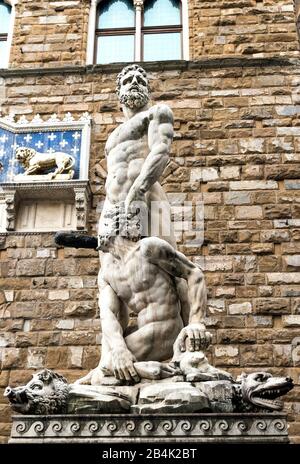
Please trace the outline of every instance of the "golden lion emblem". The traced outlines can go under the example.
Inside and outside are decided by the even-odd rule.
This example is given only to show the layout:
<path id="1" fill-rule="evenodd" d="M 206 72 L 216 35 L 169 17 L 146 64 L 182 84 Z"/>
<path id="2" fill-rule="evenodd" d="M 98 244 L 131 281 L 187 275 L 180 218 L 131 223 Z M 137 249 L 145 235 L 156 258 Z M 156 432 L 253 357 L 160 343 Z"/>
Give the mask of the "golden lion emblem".
<path id="1" fill-rule="evenodd" d="M 68 173 L 70 178 L 72 178 L 75 172 L 72 169 L 75 164 L 75 159 L 70 155 L 64 152 L 44 153 L 37 152 L 35 149 L 24 147 L 18 147 L 15 155 L 17 160 L 24 166 L 25 172 L 21 175 L 25 175 L 42 174 L 46 170 L 53 168 L 57 168 L 54 171 L 49 173 L 48 175 L 52 180 L 59 174 L 66 172 Z"/>

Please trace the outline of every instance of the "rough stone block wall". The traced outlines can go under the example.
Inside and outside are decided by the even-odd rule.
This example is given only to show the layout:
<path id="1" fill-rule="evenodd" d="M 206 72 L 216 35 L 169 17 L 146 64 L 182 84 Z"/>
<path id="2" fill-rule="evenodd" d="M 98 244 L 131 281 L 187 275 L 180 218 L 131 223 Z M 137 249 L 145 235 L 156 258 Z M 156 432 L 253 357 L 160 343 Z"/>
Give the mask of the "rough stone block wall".
<path id="1" fill-rule="evenodd" d="M 223 56 L 227 55 L 268 57 L 275 55 L 292 55 L 299 56 L 299 49 L 293 0 L 189 0 L 190 39 L 190 52 L 191 60 L 206 56 Z M 90 0 L 45 0 L 41 2 L 34 0 L 27 0 L 18 2 L 16 9 L 15 31 L 10 61 L 10 67 L 46 67 L 85 64 L 86 60 L 86 53 Z"/>
<path id="2" fill-rule="evenodd" d="M 292 54 L 299 55 L 299 48 L 295 24 L 295 17 L 293 0 L 211 0 L 207 1 L 192 0 L 190 4 L 191 42 L 192 58 L 196 59 L 206 55 L 211 56 L 220 55 L 271 56 L 275 54 Z"/>
<path id="3" fill-rule="evenodd" d="M 205 202 L 205 240 L 202 249 L 188 247 L 182 241 L 178 247 L 193 260 L 203 263 L 209 292 L 207 324 L 214 337 L 209 354 L 211 362 L 235 374 L 263 369 L 279 375 L 291 375 L 297 386 L 287 397 L 286 408 L 289 414 L 290 434 L 294 442 L 300 442 L 300 411 L 299 392 L 300 370 L 300 179 L 300 85 L 299 48 L 292 0 L 236 0 L 210 1 L 190 0 L 191 57 L 194 61 L 189 64 L 165 63 L 148 65 L 153 102 L 166 102 L 175 114 L 175 134 L 170 163 L 163 176 L 163 183 L 171 203 L 192 199 Z M 17 234 L 0 235 L 0 442 L 6 442 L 10 432 L 10 410 L 2 394 L 7 384 L 18 385 L 28 381 L 34 371 L 43 367 L 53 368 L 73 381 L 97 365 L 101 341 L 100 324 L 98 316 L 96 279 L 99 265 L 97 254 L 86 250 L 56 249 L 51 234 Z M 64 65 L 79 65 L 85 62 L 89 0 L 49 1 L 26 0 L 18 3 L 10 71 L 0 72 L 0 112 L 26 114 L 29 119 L 38 113 L 45 119 L 55 112 L 60 116 L 70 111 L 75 117 L 88 110 L 93 118 L 90 164 L 90 178 L 93 196 L 89 214 L 89 233 L 95 233 L 100 203 L 104 196 L 104 181 L 99 164 L 103 158 L 105 142 L 110 132 L 123 120 L 114 91 L 116 73 L 122 66 L 63 69 Z M 230 54 L 234 60 L 222 59 Z M 281 55 L 281 59 L 272 59 L 273 55 Z M 34 72 L 24 68 L 38 68 Z"/>
<path id="4" fill-rule="evenodd" d="M 90 6 L 90 0 L 68 0 L 64 1 L 50 0 L 39 1 L 35 0 L 23 0 L 18 3 L 16 7 L 16 15 L 14 31 L 13 45 L 10 57 L 10 67 L 40 67 L 74 65 L 84 64 L 86 55 L 88 22 L 88 14 Z"/>
<path id="5" fill-rule="evenodd" d="M 205 201 L 205 241 L 202 249 L 188 247 L 179 242 L 180 249 L 194 260 L 204 262 L 206 280 L 209 288 L 207 323 L 214 337 L 209 357 L 215 365 L 229 370 L 234 374 L 262 369 L 281 375 L 291 375 L 299 385 L 300 365 L 299 337 L 300 333 L 300 187 L 299 68 L 295 66 L 249 66 L 208 69 L 149 71 L 153 102 L 166 102 L 174 110 L 176 131 L 169 165 L 165 171 L 163 183 L 172 204 L 180 199 Z M 96 277 L 98 266 L 98 254 L 84 250 L 56 249 L 51 234 L 17 235 L 1 236 L 1 335 L 0 340 L 2 365 L 0 401 L 0 435 L 5 439 L 9 432 L 9 409 L 1 394 L 8 383 L 15 385 L 25 382 L 33 371 L 45 366 L 56 369 L 71 381 L 81 376 L 97 364 L 101 339 L 96 298 L 97 294 Z M 79 73 L 66 76 L 59 74 L 6 77 L 6 98 L 2 106 L 4 114 L 21 103 L 30 115 L 40 113 L 44 118 L 56 110 L 60 116 L 69 110 L 75 114 L 88 110 L 93 115 L 90 173 L 93 197 L 89 218 L 90 232 L 94 233 L 99 212 L 97 206 L 104 195 L 104 182 L 99 169 L 107 136 L 122 120 L 114 90 L 116 73 L 96 73 L 90 74 Z M 286 407 L 289 413 L 291 435 L 299 438 L 299 386 L 288 395 Z"/>

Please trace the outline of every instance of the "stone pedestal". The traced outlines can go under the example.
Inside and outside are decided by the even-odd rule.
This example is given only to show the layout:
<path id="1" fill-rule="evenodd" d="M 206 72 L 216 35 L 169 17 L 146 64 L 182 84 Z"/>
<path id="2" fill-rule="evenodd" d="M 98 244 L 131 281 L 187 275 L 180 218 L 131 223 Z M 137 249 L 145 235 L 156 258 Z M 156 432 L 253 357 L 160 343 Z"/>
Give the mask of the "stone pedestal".
<path id="1" fill-rule="evenodd" d="M 289 443 L 286 416 L 282 413 L 266 413 L 260 414 L 246 413 L 242 414 L 214 413 L 194 413 L 192 414 L 162 414 L 150 415 L 115 414 L 73 415 L 23 416 L 14 416 L 11 437 L 9 443 L 134 443 L 142 442 L 149 443 L 187 442 L 212 443 Z"/>

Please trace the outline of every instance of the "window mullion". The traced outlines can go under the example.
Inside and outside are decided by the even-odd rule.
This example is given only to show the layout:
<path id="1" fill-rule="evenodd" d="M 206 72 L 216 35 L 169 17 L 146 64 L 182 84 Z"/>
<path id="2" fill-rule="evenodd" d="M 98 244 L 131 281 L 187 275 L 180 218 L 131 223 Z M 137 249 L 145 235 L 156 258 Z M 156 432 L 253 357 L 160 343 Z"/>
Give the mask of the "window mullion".
<path id="1" fill-rule="evenodd" d="M 181 5 L 182 25 L 182 34 L 183 54 L 183 59 L 188 61 L 189 59 L 189 19 L 188 4 L 188 0 L 181 0 Z"/>
<path id="2" fill-rule="evenodd" d="M 141 43 L 142 16 L 143 2 L 143 0 L 133 0 L 135 9 L 135 61 L 142 61 L 141 50 L 142 50 Z"/>
<path id="3" fill-rule="evenodd" d="M 91 3 L 89 15 L 88 29 L 87 48 L 87 65 L 93 64 L 95 51 L 97 44 L 93 41 L 95 41 L 95 32 L 97 13 L 97 0 L 92 0 Z"/>

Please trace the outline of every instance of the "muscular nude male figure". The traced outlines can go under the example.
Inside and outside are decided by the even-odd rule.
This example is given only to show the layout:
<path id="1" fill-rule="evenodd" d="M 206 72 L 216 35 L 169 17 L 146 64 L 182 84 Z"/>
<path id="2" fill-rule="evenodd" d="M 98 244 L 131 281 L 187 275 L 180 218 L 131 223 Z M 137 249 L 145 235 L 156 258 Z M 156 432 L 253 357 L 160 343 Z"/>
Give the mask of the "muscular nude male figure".
<path id="1" fill-rule="evenodd" d="M 144 70 L 139 65 L 130 65 L 122 70 L 117 79 L 117 91 L 125 118 L 125 122 L 116 128 L 109 137 L 106 144 L 105 153 L 107 161 L 106 197 L 98 228 L 98 235 L 112 234 L 112 228 L 109 216 L 115 206 L 124 203 L 126 214 L 135 213 L 135 202 L 145 202 L 150 214 L 151 208 L 151 203 L 156 201 L 164 202 L 164 206 L 168 206 L 168 200 L 164 191 L 158 181 L 169 160 L 169 152 L 173 137 L 173 114 L 169 107 L 161 104 L 149 107 L 149 92 L 147 76 Z M 164 238 L 170 242 L 175 243 L 171 231 Z M 168 219 L 168 210 L 163 216 Z M 151 217 L 153 223 L 155 218 Z M 152 235 L 151 230 L 148 235 Z"/>
<path id="2" fill-rule="evenodd" d="M 107 140 L 105 152 L 107 160 L 106 196 L 98 227 L 98 237 L 114 235 L 116 228 L 115 217 L 123 207 L 125 216 L 130 222 L 138 211 L 136 202 L 145 205 L 152 223 L 159 220 L 155 215 L 153 202 L 163 202 L 166 209 L 168 200 L 158 180 L 169 160 L 169 152 L 173 136 L 173 114 L 168 106 L 160 104 L 149 107 L 149 88 L 146 73 L 139 65 L 134 64 L 124 68 L 117 78 L 117 91 L 125 118 L 125 122 L 115 129 Z M 106 359 L 111 358 L 113 372 L 126 380 L 129 374 L 131 379 L 137 381 L 138 376 L 133 364 L 136 357 L 133 353 L 137 351 L 129 340 L 136 339 L 134 335 L 125 342 L 123 333 L 128 314 L 129 306 L 137 314 L 143 313 L 146 319 L 153 320 L 155 327 L 163 326 L 157 333 L 151 332 L 152 341 L 159 343 L 155 349 L 153 344 L 150 353 L 148 345 L 138 359 L 146 358 L 158 361 L 172 355 L 171 347 L 180 329 L 188 324 L 183 330 L 183 340 L 188 339 L 187 348 L 199 350 L 207 346 L 210 337 L 202 322 L 204 306 L 192 318 L 187 286 L 183 275 L 173 275 L 172 280 L 173 284 L 171 309 L 167 310 L 168 304 L 164 303 L 163 308 L 158 311 L 165 314 L 156 320 L 153 314 L 157 312 L 160 304 L 156 301 L 154 310 L 144 304 L 143 311 L 139 309 L 141 304 L 134 292 L 131 273 L 123 269 L 125 264 L 110 250 L 105 254 L 100 251 L 101 268 L 98 281 L 100 291 L 99 300 L 103 338 L 99 370 L 107 364 Z M 122 274 L 123 287 L 128 289 L 131 301 L 130 305 L 122 293 L 122 298 L 108 279 L 103 277 L 114 268 L 114 274 Z M 139 269 L 140 284 L 136 284 L 136 288 L 147 286 L 150 300 L 154 298 L 156 291 L 151 291 L 152 284 L 148 281 L 150 274 L 146 273 L 147 277 L 140 272 L 145 268 L 140 264 Z M 162 346 L 161 333 L 168 331 L 174 334 L 168 339 L 167 348 Z M 176 244 L 171 231 L 166 236 L 160 236 L 175 248 Z M 150 227 L 148 231 L 142 230 L 140 235 L 153 235 Z M 126 237 L 119 236 L 120 248 L 126 241 Z M 167 295 L 170 291 L 166 283 L 162 287 Z M 148 301 L 144 291 L 143 302 Z M 149 329 L 144 344 L 149 339 Z M 164 218 L 170 215 L 166 211 Z M 161 318 L 165 318 L 163 323 Z M 140 334 L 140 344 L 142 339 Z"/>
<path id="3" fill-rule="evenodd" d="M 160 368 L 162 378 L 173 375 L 176 370 L 174 366 L 166 364 L 151 363 L 155 361 L 165 362 L 171 359 L 174 353 L 187 349 L 197 351 L 208 346 L 210 339 L 210 332 L 203 331 L 199 324 L 203 317 L 206 299 L 206 288 L 202 271 L 181 253 L 177 251 L 166 241 L 156 237 L 147 237 L 135 242 L 118 235 L 100 237 L 99 248 L 109 258 L 109 265 L 102 267 L 99 275 L 102 334 L 102 353 L 100 365 L 92 373 L 89 379 L 91 384 L 101 384 L 104 375 L 113 375 L 118 379 L 139 382 L 139 375 L 150 379 L 154 368 L 154 378 Z M 186 279 L 190 306 L 189 325 L 184 328 L 175 277 Z M 125 337 L 129 313 L 133 313 L 137 318 L 137 328 Z M 187 343 L 187 330 L 192 333 Z M 174 343 L 176 347 L 173 352 Z"/>

